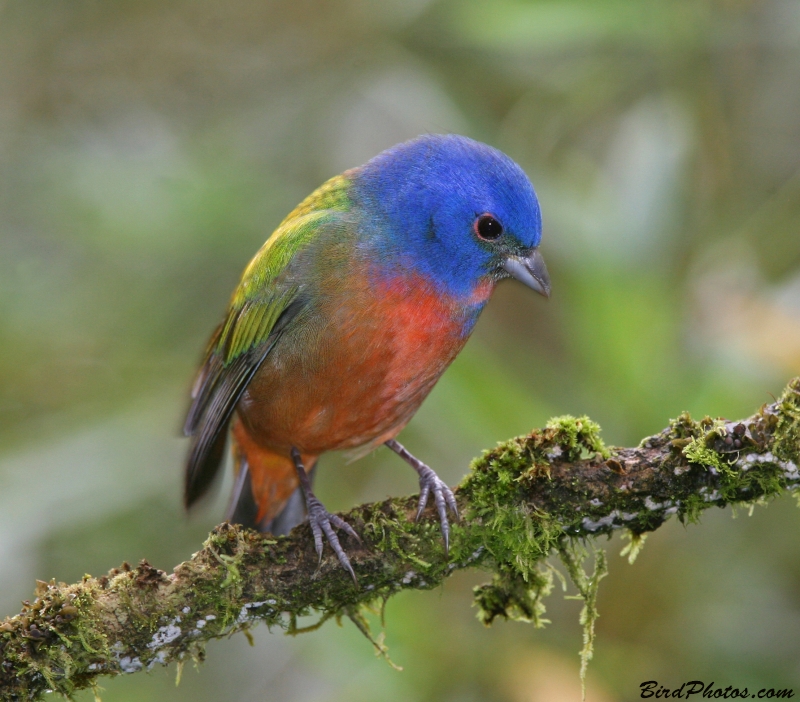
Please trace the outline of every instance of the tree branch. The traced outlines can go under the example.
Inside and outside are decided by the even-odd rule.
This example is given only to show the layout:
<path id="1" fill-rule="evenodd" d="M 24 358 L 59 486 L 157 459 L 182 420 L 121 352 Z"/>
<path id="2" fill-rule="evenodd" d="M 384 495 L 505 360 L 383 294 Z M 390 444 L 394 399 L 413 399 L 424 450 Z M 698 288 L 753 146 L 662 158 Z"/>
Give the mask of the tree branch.
<path id="1" fill-rule="evenodd" d="M 545 558 L 558 552 L 587 603 L 586 620 L 593 621 L 592 600 L 603 564 L 590 577 L 582 572 L 579 539 L 627 528 L 635 542 L 675 514 L 683 521 L 695 522 L 706 507 L 751 504 L 796 488 L 800 482 L 800 379 L 793 379 L 780 399 L 739 423 L 707 418 L 695 423 L 686 413 L 635 448 L 605 448 L 596 425 L 586 418 L 557 417 L 542 430 L 507 441 L 477 459 L 456 493 L 462 518 L 453 528 L 450 556 L 445 555 L 438 524 L 432 508 L 415 524 L 415 496 L 359 506 L 343 516 L 363 538 L 361 545 L 343 539 L 359 581 L 356 587 L 326 546 L 325 557 L 318 563 L 307 523 L 276 539 L 225 523 L 215 528 L 201 549 L 169 575 L 142 561 L 135 569 L 126 564 L 104 576 L 70 585 L 38 582 L 34 601 L 0 625 L 0 698 L 8 700 L 34 699 L 49 689 L 67 694 L 92 685 L 98 676 L 130 673 L 175 661 L 203 660 L 205 642 L 262 622 L 296 633 L 298 617 L 317 611 L 323 619 L 347 615 L 368 634 L 361 607 L 405 589 L 434 589 L 453 571 L 472 566 L 493 572 L 493 582 L 475 589 L 480 618 L 487 623 L 500 616 L 541 623 L 542 599 L 551 584 Z"/>

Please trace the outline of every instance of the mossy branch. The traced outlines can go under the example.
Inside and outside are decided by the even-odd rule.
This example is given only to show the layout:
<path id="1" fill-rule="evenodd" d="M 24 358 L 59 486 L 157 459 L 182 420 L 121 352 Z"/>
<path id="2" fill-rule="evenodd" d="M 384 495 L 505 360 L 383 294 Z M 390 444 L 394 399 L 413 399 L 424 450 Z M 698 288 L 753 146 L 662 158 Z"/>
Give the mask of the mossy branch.
<path id="1" fill-rule="evenodd" d="M 271 538 L 224 523 L 215 529 L 198 552 L 168 575 L 143 561 L 72 585 L 38 582 L 35 601 L 0 625 L 0 697 L 5 700 L 34 699 L 49 689 L 66 694 L 93 685 L 99 676 L 132 673 L 161 664 L 203 659 L 205 642 L 262 623 L 297 633 L 297 618 L 316 611 L 323 618 L 348 616 L 367 633 L 362 607 L 404 589 L 434 589 L 453 571 L 473 566 L 493 573 L 493 582 L 475 589 L 479 616 L 487 625 L 499 616 L 543 624 L 542 597 L 551 590 L 553 571 L 544 561 L 552 552 L 560 555 L 584 600 L 585 660 L 590 656 L 597 584 L 604 573 L 604 559 L 598 555 L 594 574 L 583 574 L 581 540 L 621 529 L 629 530 L 634 554 L 644 533 L 655 530 L 672 515 L 693 523 L 707 507 L 754 503 L 796 488 L 800 483 L 800 379 L 794 379 L 780 399 L 739 422 L 706 418 L 697 423 L 685 414 L 635 448 L 606 448 L 600 440 L 598 426 L 586 418 L 559 417 L 544 429 L 503 443 L 477 459 L 456 493 L 463 519 L 453 526 L 450 556 L 444 553 L 438 522 L 430 508 L 419 523 L 414 523 L 415 497 L 400 498 L 359 506 L 343 516 L 363 536 L 361 545 L 344 541 L 360 583 L 356 586 L 328 550 L 318 564 L 308 526 L 303 524 L 286 537 Z"/>

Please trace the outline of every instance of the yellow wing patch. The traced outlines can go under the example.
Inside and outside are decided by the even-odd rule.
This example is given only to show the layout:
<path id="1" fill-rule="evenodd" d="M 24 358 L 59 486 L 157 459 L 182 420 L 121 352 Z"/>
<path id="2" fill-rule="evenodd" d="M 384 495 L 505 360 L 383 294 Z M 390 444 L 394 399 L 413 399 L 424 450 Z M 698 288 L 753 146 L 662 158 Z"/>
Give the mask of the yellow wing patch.
<path id="1" fill-rule="evenodd" d="M 332 177 L 309 195 L 286 216 L 279 226 L 275 233 L 280 230 L 283 225 L 294 219 L 316 211 L 324 210 L 347 211 L 351 204 L 349 193 L 350 179 L 347 171 L 343 174 Z"/>
<path id="2" fill-rule="evenodd" d="M 219 338 L 217 349 L 223 352 L 224 363 L 227 363 L 268 337 L 276 321 L 298 293 L 297 285 L 288 284 L 284 288 L 273 283 L 291 261 L 295 254 L 313 240 L 322 222 L 330 217 L 331 213 L 347 211 L 352 205 L 348 194 L 350 181 L 346 173 L 328 180 L 304 200 L 284 219 L 247 266 L 232 299 L 230 311 Z"/>
<path id="3" fill-rule="evenodd" d="M 350 180 L 347 172 L 329 179 L 307 197 L 285 217 L 248 265 L 243 274 L 240 285 L 234 294 L 232 305 L 242 304 L 256 289 L 268 282 L 285 268 L 294 253 L 306 243 L 313 234 L 316 224 L 328 211 L 347 211 L 351 206 L 349 195 Z"/>

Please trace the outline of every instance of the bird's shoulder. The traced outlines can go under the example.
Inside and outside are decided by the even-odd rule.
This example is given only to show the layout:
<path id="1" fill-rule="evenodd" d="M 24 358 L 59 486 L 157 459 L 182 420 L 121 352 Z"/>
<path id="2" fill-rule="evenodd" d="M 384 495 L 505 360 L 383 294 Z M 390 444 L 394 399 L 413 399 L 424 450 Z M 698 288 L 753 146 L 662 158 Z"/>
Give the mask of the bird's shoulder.
<path id="1" fill-rule="evenodd" d="M 284 219 L 277 228 L 280 230 L 284 225 L 313 212 L 326 211 L 349 211 L 352 206 L 351 192 L 352 188 L 352 178 L 355 168 L 328 179 L 295 207 Z"/>
<path id="2" fill-rule="evenodd" d="M 304 272 L 296 264 L 299 254 L 328 233 L 339 233 L 348 227 L 347 214 L 353 209 L 350 195 L 351 181 L 347 173 L 331 178 L 314 191 L 286 216 L 248 264 L 232 297 L 227 316 L 221 328 L 215 351 L 222 353 L 226 363 L 252 347 L 266 340 L 283 311 L 291 305 L 298 310 L 304 284 Z"/>
<path id="3" fill-rule="evenodd" d="M 231 306 L 235 309 L 267 292 L 271 283 L 280 277 L 298 253 L 314 241 L 344 214 L 352 210 L 352 202 L 350 197 L 351 183 L 350 179 L 347 173 L 329 179 L 307 197 L 286 216 L 256 254 L 246 268 L 239 285 L 234 293 Z"/>

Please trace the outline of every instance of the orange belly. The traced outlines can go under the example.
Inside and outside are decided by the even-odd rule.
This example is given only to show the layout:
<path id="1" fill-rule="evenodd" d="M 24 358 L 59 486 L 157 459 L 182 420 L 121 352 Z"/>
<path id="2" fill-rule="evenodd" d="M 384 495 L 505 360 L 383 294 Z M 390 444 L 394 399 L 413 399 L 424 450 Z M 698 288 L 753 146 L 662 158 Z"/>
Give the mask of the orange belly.
<path id="1" fill-rule="evenodd" d="M 252 380 L 237 409 L 250 436 L 262 447 L 287 455 L 292 445 L 308 455 L 318 455 L 326 451 L 377 446 L 400 432 L 465 343 L 462 310 L 423 283 L 409 285 L 406 280 L 385 284 L 383 289 L 355 292 L 336 305 L 331 302 L 323 305 L 320 314 L 300 331 L 281 340 Z"/>

